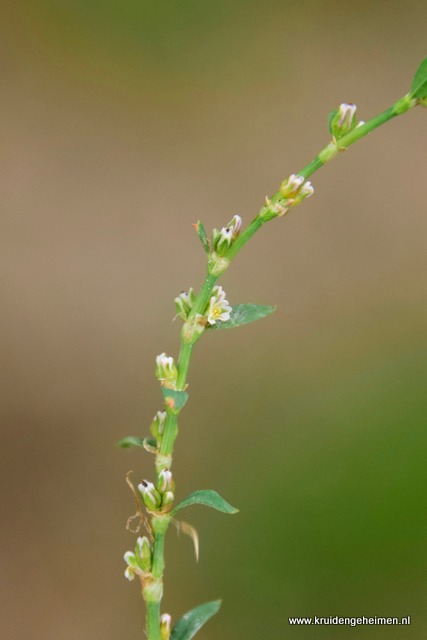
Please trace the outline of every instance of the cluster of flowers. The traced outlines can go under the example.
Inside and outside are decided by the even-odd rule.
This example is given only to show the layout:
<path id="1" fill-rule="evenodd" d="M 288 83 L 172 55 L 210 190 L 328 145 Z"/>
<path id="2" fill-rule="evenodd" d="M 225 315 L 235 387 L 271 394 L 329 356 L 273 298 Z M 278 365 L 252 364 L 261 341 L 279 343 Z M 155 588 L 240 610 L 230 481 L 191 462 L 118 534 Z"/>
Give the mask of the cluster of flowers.
<path id="1" fill-rule="evenodd" d="M 150 512 L 154 512 L 165 511 L 174 502 L 174 483 L 172 477 L 172 472 L 168 469 L 162 469 L 158 475 L 157 480 L 155 485 L 151 482 L 144 480 L 138 485 L 138 490 L 145 505 Z"/>
<path id="2" fill-rule="evenodd" d="M 208 325 L 213 325 L 218 321 L 226 321 L 230 319 L 230 314 L 232 309 L 227 299 L 224 289 L 220 285 L 216 285 L 213 289 L 205 314 L 201 316 Z M 188 292 L 184 292 L 174 299 L 177 311 L 177 315 L 185 321 L 187 320 L 195 302 L 195 297 L 192 287 Z"/>
<path id="3" fill-rule="evenodd" d="M 142 537 L 138 537 L 134 553 L 128 550 L 124 555 L 124 559 L 128 566 L 127 567 L 124 574 L 129 581 L 134 580 L 136 574 L 143 578 L 149 576 L 152 568 L 152 554 L 153 550 L 149 539 L 145 536 Z"/>
<path id="4" fill-rule="evenodd" d="M 286 180 L 281 183 L 278 194 L 280 196 L 271 201 L 267 196 L 266 203 L 269 212 L 271 212 L 278 217 L 284 216 L 289 210 L 293 206 L 300 204 L 306 197 L 310 197 L 314 191 L 313 187 L 309 181 L 306 181 L 304 177 L 296 174 L 291 174 Z"/>

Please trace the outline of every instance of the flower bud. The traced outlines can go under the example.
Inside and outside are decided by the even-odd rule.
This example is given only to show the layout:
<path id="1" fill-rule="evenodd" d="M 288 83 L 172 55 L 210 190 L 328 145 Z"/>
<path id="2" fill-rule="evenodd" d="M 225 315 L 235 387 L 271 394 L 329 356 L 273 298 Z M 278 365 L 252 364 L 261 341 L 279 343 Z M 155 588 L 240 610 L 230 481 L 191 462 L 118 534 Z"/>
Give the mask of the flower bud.
<path id="1" fill-rule="evenodd" d="M 162 499 L 162 508 L 172 505 L 175 497 L 173 492 L 171 491 L 167 491 L 163 494 Z"/>
<path id="2" fill-rule="evenodd" d="M 229 320 L 232 309 L 225 297 L 226 296 L 225 292 L 221 286 L 219 285 L 214 287 L 207 311 L 207 322 L 212 325 L 219 321 L 225 321 Z"/>
<path id="3" fill-rule="evenodd" d="M 128 565 L 124 573 L 125 577 L 130 581 L 132 581 L 138 572 L 138 564 L 136 556 L 133 552 L 128 551 L 123 556 L 125 561 Z"/>
<path id="4" fill-rule="evenodd" d="M 310 181 L 306 181 L 303 185 L 299 191 L 296 198 L 297 202 L 297 203 L 301 202 L 304 198 L 309 197 L 314 194 L 314 189 Z"/>
<path id="5" fill-rule="evenodd" d="M 164 430 L 165 423 L 167 414 L 166 415 L 166 411 L 158 411 L 156 415 L 153 419 L 153 421 L 150 427 L 150 432 L 158 442 L 161 442 Z"/>
<path id="6" fill-rule="evenodd" d="M 218 233 L 216 229 L 214 229 L 213 241 L 213 245 L 218 254 L 221 255 L 231 246 L 233 235 L 232 229 L 227 227 L 223 227 Z"/>
<path id="7" fill-rule="evenodd" d="M 179 296 L 175 298 L 175 303 L 177 311 L 177 315 L 186 321 L 195 301 L 195 297 L 194 293 L 193 288 L 190 288 L 188 292 L 182 292 Z"/>
<path id="8" fill-rule="evenodd" d="M 357 106 L 352 104 L 342 103 L 335 114 L 330 121 L 330 130 L 333 137 L 337 140 L 348 133 L 357 126 L 357 123 L 355 117 Z"/>
<path id="9" fill-rule="evenodd" d="M 282 182 L 279 190 L 282 198 L 293 198 L 299 191 L 304 182 L 304 177 L 296 174 L 291 174 L 286 180 Z"/>
<path id="10" fill-rule="evenodd" d="M 156 511 L 161 503 L 161 498 L 159 494 L 156 490 L 153 483 L 144 480 L 138 485 L 138 489 L 140 493 L 144 503 L 150 511 Z"/>
<path id="11" fill-rule="evenodd" d="M 171 616 L 168 614 L 163 614 L 160 619 L 160 630 L 161 640 L 168 640 L 170 636 L 171 628 Z"/>
<path id="12" fill-rule="evenodd" d="M 143 536 L 144 537 L 138 537 L 136 546 L 135 550 L 135 554 L 139 565 L 143 571 L 147 573 L 151 571 L 152 561 L 152 550 L 151 545 L 147 537 Z"/>
<path id="13" fill-rule="evenodd" d="M 162 382 L 162 384 L 173 388 L 175 387 L 178 373 L 173 358 L 163 353 L 156 357 L 156 370 L 155 374 L 157 379 Z"/>
<path id="14" fill-rule="evenodd" d="M 236 214 L 229 223 L 219 231 L 214 228 L 212 235 L 212 248 L 219 256 L 223 255 L 232 244 L 238 235 L 242 225 L 242 218 Z"/>
<path id="15" fill-rule="evenodd" d="M 158 476 L 156 486 L 157 490 L 161 495 L 168 491 L 173 491 L 174 485 L 172 478 L 172 473 L 169 469 L 165 468 L 160 472 Z"/>

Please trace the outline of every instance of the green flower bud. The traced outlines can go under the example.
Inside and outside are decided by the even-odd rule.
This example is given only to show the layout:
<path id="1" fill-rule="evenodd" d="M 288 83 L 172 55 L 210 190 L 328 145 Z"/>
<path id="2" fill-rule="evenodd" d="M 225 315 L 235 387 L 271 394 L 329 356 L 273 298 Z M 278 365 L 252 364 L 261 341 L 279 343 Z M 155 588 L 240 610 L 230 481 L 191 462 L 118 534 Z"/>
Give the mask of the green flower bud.
<path id="1" fill-rule="evenodd" d="M 163 614 L 160 619 L 160 630 L 161 640 L 169 640 L 171 629 L 171 616 L 168 614 Z"/>
<path id="2" fill-rule="evenodd" d="M 124 555 L 124 559 L 128 566 L 127 567 L 124 573 L 125 577 L 130 581 L 134 580 L 135 576 L 140 572 L 136 556 L 133 552 L 128 551 Z"/>
<path id="3" fill-rule="evenodd" d="M 175 298 L 175 303 L 177 311 L 177 315 L 186 321 L 195 301 L 195 297 L 194 292 L 191 287 L 188 292 L 182 292 L 179 296 Z"/>
<path id="4" fill-rule="evenodd" d="M 156 357 L 156 370 L 155 372 L 156 378 L 164 385 L 175 389 L 178 372 L 173 359 L 174 358 L 167 356 L 164 352 Z"/>
<path id="5" fill-rule="evenodd" d="M 156 415 L 153 419 L 153 421 L 149 428 L 151 433 L 157 441 L 157 442 L 161 442 L 164 430 L 165 423 L 167 414 L 166 415 L 166 411 L 158 411 Z"/>
<path id="6" fill-rule="evenodd" d="M 236 214 L 227 225 L 220 230 L 214 228 L 212 235 L 212 249 L 220 256 L 224 255 L 239 234 L 242 224 L 242 219 Z"/>
<path id="7" fill-rule="evenodd" d="M 144 572 L 148 573 L 151 571 L 152 563 L 152 548 L 147 536 L 142 537 L 138 537 L 136 546 L 135 550 L 135 554 L 139 565 Z"/>
<path id="8" fill-rule="evenodd" d="M 172 505 L 175 497 L 173 492 L 171 491 L 167 491 L 163 494 L 162 499 L 162 508 Z"/>
<path id="9" fill-rule="evenodd" d="M 156 490 L 153 483 L 144 480 L 138 485 L 138 489 L 140 493 L 144 503 L 150 511 L 156 511 L 159 507 L 161 503 L 161 498 L 159 494 Z"/>
<path id="10" fill-rule="evenodd" d="M 330 121 L 330 130 L 333 137 L 337 140 L 348 133 L 357 126 L 357 122 L 355 118 L 356 110 L 357 109 L 356 105 L 344 103 L 339 106 L 337 111 Z"/>
<path id="11" fill-rule="evenodd" d="M 165 468 L 159 473 L 156 484 L 156 488 L 159 493 L 163 494 L 168 491 L 174 491 L 174 484 L 172 478 L 172 473 L 169 469 Z"/>

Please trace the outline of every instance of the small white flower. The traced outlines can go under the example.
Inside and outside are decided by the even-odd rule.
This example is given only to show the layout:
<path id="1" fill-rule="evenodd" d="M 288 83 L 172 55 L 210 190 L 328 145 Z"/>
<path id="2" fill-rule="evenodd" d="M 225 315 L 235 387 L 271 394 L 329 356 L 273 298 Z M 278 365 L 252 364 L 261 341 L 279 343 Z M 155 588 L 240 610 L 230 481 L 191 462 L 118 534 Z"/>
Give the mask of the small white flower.
<path id="1" fill-rule="evenodd" d="M 183 292 L 175 298 L 175 303 L 177 311 L 177 315 L 183 319 L 184 321 L 187 320 L 189 314 L 193 306 L 195 299 L 193 288 L 190 288 L 188 292 Z"/>
<path id="2" fill-rule="evenodd" d="M 232 241 L 233 237 L 233 229 L 230 227 L 223 227 L 219 232 L 215 247 L 217 251 L 224 250 L 231 246 Z"/>
<path id="3" fill-rule="evenodd" d="M 133 568 L 128 566 L 125 571 L 124 574 L 125 577 L 130 581 L 134 580 L 135 576 L 135 572 Z"/>
<path id="4" fill-rule="evenodd" d="M 283 182 L 280 189 L 282 197 L 287 198 L 291 197 L 297 194 L 304 182 L 304 177 L 296 174 L 291 174 L 288 179 Z"/>
<path id="5" fill-rule="evenodd" d="M 230 247 L 239 234 L 242 224 L 241 216 L 235 215 L 229 223 L 218 231 L 218 229 L 214 229 L 212 235 L 212 244 L 213 250 L 217 252 L 221 255 Z"/>
<path id="6" fill-rule="evenodd" d="M 242 225 L 242 218 L 238 215 L 236 214 L 227 226 L 232 229 L 232 234 L 233 240 L 237 237 L 240 232 Z"/>
<path id="7" fill-rule="evenodd" d="M 157 412 L 153 419 L 153 423 L 155 423 L 155 427 L 158 434 L 163 434 L 166 417 L 167 416 L 166 411 L 157 411 Z"/>
<path id="8" fill-rule="evenodd" d="M 210 299 L 209 306 L 207 312 L 207 322 L 212 325 L 219 321 L 225 321 L 229 320 L 232 309 L 225 297 L 226 295 L 222 287 L 218 285 L 214 287 L 212 296 Z"/>
<path id="9" fill-rule="evenodd" d="M 170 491 L 172 488 L 172 472 L 168 469 L 162 469 L 158 476 L 157 485 L 157 489 L 160 494 L 164 494 L 166 491 Z"/>
<path id="10" fill-rule="evenodd" d="M 136 557 L 133 552 L 128 551 L 123 556 L 125 561 L 128 565 L 124 573 L 125 577 L 130 581 L 132 581 L 138 572 L 138 565 Z"/>
<path id="11" fill-rule="evenodd" d="M 338 119 L 338 125 L 341 129 L 345 124 L 347 130 L 352 129 L 354 117 L 357 109 L 356 105 L 352 104 L 342 103 L 339 107 L 338 112 L 339 121 Z"/>
<path id="12" fill-rule="evenodd" d="M 177 376 L 177 370 L 174 361 L 172 357 L 166 355 L 166 353 L 162 353 L 156 357 L 156 376 L 159 381 L 172 385 L 176 382 Z"/>
<path id="13" fill-rule="evenodd" d="M 159 493 L 155 490 L 154 484 L 148 481 L 144 480 L 138 485 L 138 489 L 145 504 L 148 509 L 154 511 L 160 506 L 161 500 Z"/>
<path id="14" fill-rule="evenodd" d="M 314 189 L 311 183 L 311 182 L 308 181 L 304 183 L 299 192 L 299 196 L 302 196 L 301 200 L 302 199 L 306 197 L 310 197 L 314 192 Z"/>

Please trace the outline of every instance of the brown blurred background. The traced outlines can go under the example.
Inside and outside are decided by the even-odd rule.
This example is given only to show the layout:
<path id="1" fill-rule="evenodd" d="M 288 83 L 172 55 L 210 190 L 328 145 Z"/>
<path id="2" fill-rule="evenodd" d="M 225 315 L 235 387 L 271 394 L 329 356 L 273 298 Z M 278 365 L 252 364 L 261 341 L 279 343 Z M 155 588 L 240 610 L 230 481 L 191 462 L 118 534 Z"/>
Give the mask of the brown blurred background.
<path id="1" fill-rule="evenodd" d="M 173 323 L 175 295 L 203 278 L 204 256 L 190 224 L 201 218 L 208 228 L 224 224 L 237 212 L 248 222 L 285 176 L 305 165 L 328 140 L 327 113 L 344 100 L 358 103 L 360 117 L 367 120 L 406 92 L 417 65 L 426 54 L 426 2 L 246 1 L 26 1 L 2 3 L 2 98 L 0 126 L 3 141 L 1 242 L 2 332 L 2 507 L 1 637 L 10 640 L 109 640 L 143 638 L 143 611 L 138 586 L 124 580 L 122 555 L 135 541 L 124 525 L 134 506 L 123 476 L 132 468 L 137 480 L 152 473 L 152 459 L 144 452 L 122 452 L 112 445 L 125 434 L 143 435 L 161 402 L 153 372 L 156 354 L 177 354 L 179 321 Z M 185 515 L 201 535 L 201 559 L 197 566 L 188 540 L 168 533 L 165 608 L 174 618 L 203 601 L 223 597 L 223 609 L 197 637 L 203 639 L 311 638 L 424 639 L 427 627 L 426 406 L 426 171 L 427 111 L 418 109 L 381 129 L 313 177 L 316 194 L 288 218 L 272 222 L 253 240 L 223 279 L 230 302 L 277 303 L 276 315 L 252 326 L 206 336 L 196 349 L 190 379 L 191 402 L 182 415 L 174 473 L 180 498 L 196 488 L 215 488 L 242 511 L 233 518 L 195 507 Z M 412 627 L 289 627 L 287 616 L 412 616 Z"/>

